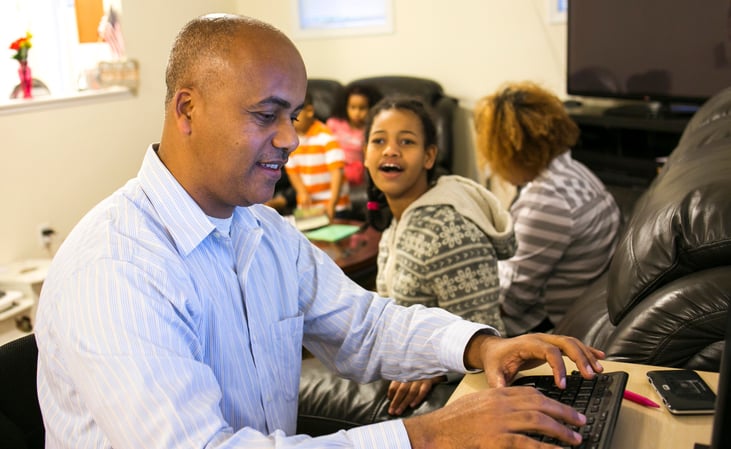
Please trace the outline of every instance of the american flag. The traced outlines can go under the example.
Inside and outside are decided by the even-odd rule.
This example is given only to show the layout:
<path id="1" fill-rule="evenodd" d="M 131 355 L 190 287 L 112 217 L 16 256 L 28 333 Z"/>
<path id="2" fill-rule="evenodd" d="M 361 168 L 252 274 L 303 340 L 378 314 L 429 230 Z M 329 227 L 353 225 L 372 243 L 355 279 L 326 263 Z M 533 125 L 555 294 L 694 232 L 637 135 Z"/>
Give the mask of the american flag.
<path id="1" fill-rule="evenodd" d="M 110 7 L 109 13 L 102 18 L 99 31 L 103 41 L 107 42 L 111 49 L 116 59 L 124 59 L 125 55 L 125 50 L 124 39 L 122 34 L 120 21 L 117 13 Z"/>

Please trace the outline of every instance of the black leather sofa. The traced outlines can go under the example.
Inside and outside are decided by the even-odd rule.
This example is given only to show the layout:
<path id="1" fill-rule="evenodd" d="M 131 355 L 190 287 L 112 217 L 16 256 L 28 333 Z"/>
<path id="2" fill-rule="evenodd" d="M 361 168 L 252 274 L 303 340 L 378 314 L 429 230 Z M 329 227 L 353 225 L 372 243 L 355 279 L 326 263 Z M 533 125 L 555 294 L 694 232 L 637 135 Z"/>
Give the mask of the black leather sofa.
<path id="1" fill-rule="evenodd" d="M 731 297 L 731 87 L 711 97 L 691 118 L 679 142 L 660 173 L 636 202 L 608 271 L 594 283 L 557 326 L 554 332 L 574 336 L 605 351 L 611 360 L 684 368 L 718 371 L 723 346 L 726 318 Z"/>

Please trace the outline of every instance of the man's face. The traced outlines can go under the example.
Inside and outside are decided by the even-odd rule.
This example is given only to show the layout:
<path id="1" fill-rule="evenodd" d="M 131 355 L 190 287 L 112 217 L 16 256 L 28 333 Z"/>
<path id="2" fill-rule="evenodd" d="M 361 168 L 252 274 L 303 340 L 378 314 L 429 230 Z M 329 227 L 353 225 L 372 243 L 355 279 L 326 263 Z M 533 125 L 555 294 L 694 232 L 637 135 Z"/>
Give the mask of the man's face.
<path id="1" fill-rule="evenodd" d="M 234 206 L 246 206 L 267 201 L 273 196 L 274 188 L 289 155 L 298 146 L 298 138 L 293 123 L 302 107 L 307 80 L 304 64 L 294 48 L 279 39 L 257 41 L 254 51 L 243 42 L 226 61 L 221 61 L 223 77 L 203 92 L 196 92 L 192 110 L 190 141 L 196 167 L 192 167 L 195 179 L 187 188 L 208 215 L 221 217 L 230 217 Z"/>

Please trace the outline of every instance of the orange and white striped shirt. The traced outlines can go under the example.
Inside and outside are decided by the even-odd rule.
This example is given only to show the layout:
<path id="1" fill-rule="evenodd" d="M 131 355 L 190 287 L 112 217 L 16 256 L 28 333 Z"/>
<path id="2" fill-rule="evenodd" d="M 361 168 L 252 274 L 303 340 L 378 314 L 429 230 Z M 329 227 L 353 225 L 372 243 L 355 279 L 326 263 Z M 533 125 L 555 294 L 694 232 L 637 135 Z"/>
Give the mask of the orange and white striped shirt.
<path id="1" fill-rule="evenodd" d="M 344 167 L 344 153 L 335 137 L 326 125 L 319 120 L 315 120 L 304 136 L 299 135 L 300 145 L 290 156 L 285 168 L 288 174 L 295 173 L 299 174 L 311 197 L 313 205 L 325 205 L 330 199 L 330 192 L 332 180 L 331 170 Z M 349 188 L 347 181 L 343 177 L 343 183 L 336 206 L 337 211 L 345 210 L 350 207 Z"/>

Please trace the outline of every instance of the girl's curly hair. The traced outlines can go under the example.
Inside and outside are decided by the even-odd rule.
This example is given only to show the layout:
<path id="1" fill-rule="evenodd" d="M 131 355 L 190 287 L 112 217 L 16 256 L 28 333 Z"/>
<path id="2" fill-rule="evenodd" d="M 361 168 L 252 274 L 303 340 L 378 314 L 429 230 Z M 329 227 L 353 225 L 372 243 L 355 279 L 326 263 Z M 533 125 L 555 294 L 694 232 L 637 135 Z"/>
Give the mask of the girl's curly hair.
<path id="1" fill-rule="evenodd" d="M 555 157 L 565 152 L 577 142 L 579 135 L 579 128 L 568 115 L 560 99 L 549 91 L 531 82 L 506 83 L 493 94 L 486 96 L 479 100 L 474 109 L 474 119 L 478 150 L 488 165 L 492 172 L 505 179 L 511 179 L 510 173 L 517 171 L 534 179 L 546 168 Z"/>

